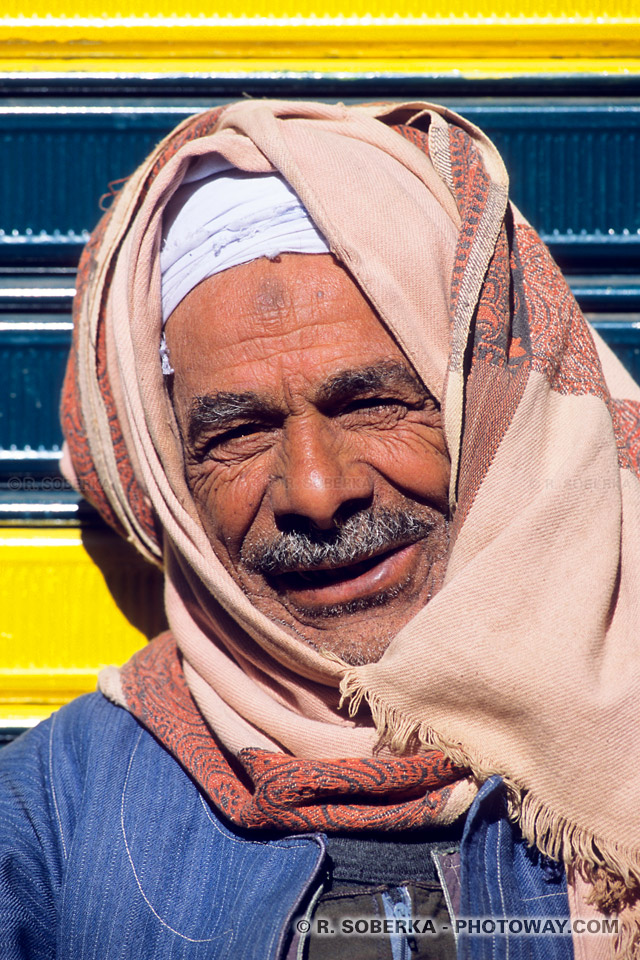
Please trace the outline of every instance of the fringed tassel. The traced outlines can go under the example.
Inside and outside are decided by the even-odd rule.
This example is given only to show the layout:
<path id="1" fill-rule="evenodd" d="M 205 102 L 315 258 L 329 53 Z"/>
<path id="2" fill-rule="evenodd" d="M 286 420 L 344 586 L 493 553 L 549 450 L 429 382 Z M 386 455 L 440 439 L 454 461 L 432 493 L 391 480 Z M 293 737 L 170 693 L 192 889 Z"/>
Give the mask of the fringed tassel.
<path id="1" fill-rule="evenodd" d="M 379 737 L 378 747 L 386 746 L 395 753 L 412 752 L 420 746 L 438 749 L 457 766 L 470 771 L 480 783 L 497 774 L 502 776 L 506 786 L 509 818 L 518 825 L 527 842 L 549 858 L 564 861 L 568 872 L 578 871 L 592 887 L 589 902 L 605 915 L 616 915 L 619 919 L 619 931 L 613 942 L 615 960 L 640 960 L 640 858 L 614 843 L 606 842 L 589 834 L 555 813 L 508 777 L 506 771 L 487 761 L 471 759 L 460 744 L 443 738 L 427 724 L 409 719 L 396 709 L 388 706 L 364 688 L 354 669 L 346 669 L 340 687 L 341 705 L 348 700 L 349 716 L 353 717 L 365 701 L 369 708 Z"/>
<path id="2" fill-rule="evenodd" d="M 618 932 L 612 941 L 613 955 L 617 960 L 637 960 L 640 956 L 640 863 L 637 857 L 621 849 L 618 845 L 595 838 L 552 812 L 529 794 L 521 792 L 511 781 L 509 787 L 509 815 L 519 826 L 526 840 L 549 857 L 565 862 L 569 876 L 574 872 L 579 873 L 592 889 L 587 901 L 605 916 L 616 916 L 619 921 Z"/>
<path id="3" fill-rule="evenodd" d="M 582 864 L 580 871 L 583 877 L 591 885 L 591 893 L 587 901 L 606 916 L 615 915 L 619 921 L 619 930 L 613 941 L 613 954 L 616 960 L 637 960 L 640 955 L 640 891 L 637 883 L 628 885 L 617 875 L 606 867 L 595 868 L 588 864 Z"/>
<path id="4" fill-rule="evenodd" d="M 512 819 L 518 822 L 524 837 L 542 852 L 553 859 L 562 859 L 568 864 L 580 864 L 582 875 L 601 892 L 602 902 L 613 904 L 621 900 L 618 891 L 625 890 L 635 895 L 640 894 L 640 860 L 614 843 L 604 841 L 587 833 L 562 817 L 552 812 L 540 801 L 511 783 L 509 793 L 509 812 Z"/>
<path id="5" fill-rule="evenodd" d="M 637 960 L 640 955 L 640 917 L 637 906 L 628 908 L 619 912 L 620 930 L 613 943 L 613 951 L 615 960 Z"/>
<path id="6" fill-rule="evenodd" d="M 364 689 L 354 669 L 347 669 L 340 685 L 340 707 L 348 700 L 348 712 L 350 717 L 355 716 L 365 700 L 371 713 L 378 736 L 378 748 L 387 747 L 396 754 L 412 752 L 421 747 L 441 750 L 455 765 L 468 770 L 479 779 L 485 780 L 499 770 L 487 774 L 484 766 L 475 763 L 462 749 L 462 745 L 442 738 L 428 724 L 414 721 L 406 717 L 398 710 L 385 705 L 376 697 Z"/>

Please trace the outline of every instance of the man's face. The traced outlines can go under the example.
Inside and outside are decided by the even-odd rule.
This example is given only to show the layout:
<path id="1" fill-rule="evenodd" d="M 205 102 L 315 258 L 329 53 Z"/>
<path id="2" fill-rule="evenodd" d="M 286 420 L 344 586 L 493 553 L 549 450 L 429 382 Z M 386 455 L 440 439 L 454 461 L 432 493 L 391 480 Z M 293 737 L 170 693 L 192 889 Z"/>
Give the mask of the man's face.
<path id="1" fill-rule="evenodd" d="M 258 609 L 319 650 L 332 650 L 352 664 L 377 661 L 394 635 L 424 606 L 443 578 L 448 542 L 447 505 L 450 468 L 438 407 L 351 278 L 331 255 L 286 255 L 272 261 L 263 259 L 230 269 L 199 284 L 176 308 L 167 325 L 167 340 L 174 373 L 173 400 L 183 439 L 187 480 L 205 529 L 220 561 Z"/>

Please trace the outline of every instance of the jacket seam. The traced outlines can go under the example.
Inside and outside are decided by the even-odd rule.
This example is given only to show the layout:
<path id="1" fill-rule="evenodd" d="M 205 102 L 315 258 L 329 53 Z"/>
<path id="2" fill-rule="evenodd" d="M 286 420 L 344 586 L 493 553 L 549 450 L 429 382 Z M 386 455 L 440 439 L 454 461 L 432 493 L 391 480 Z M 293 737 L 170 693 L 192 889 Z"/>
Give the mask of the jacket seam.
<path id="1" fill-rule="evenodd" d="M 140 893 L 146 905 L 162 926 L 166 928 L 175 935 L 186 941 L 193 943 L 208 943 L 213 942 L 226 935 L 231 931 L 224 931 L 218 936 L 206 938 L 192 938 L 178 931 L 165 921 L 157 912 L 145 894 L 138 876 L 127 840 L 124 819 L 125 796 L 134 758 L 144 731 L 140 730 L 138 737 L 130 756 L 121 796 L 120 812 L 121 830 L 123 839 L 130 865 Z"/>
<path id="2" fill-rule="evenodd" d="M 61 839 L 64 859 L 67 860 L 68 856 L 63 827 L 58 805 L 56 791 L 54 782 L 53 765 L 53 740 L 54 728 L 56 720 L 56 715 L 54 712 L 52 719 L 49 735 L 49 751 L 48 762 L 52 799 Z"/>

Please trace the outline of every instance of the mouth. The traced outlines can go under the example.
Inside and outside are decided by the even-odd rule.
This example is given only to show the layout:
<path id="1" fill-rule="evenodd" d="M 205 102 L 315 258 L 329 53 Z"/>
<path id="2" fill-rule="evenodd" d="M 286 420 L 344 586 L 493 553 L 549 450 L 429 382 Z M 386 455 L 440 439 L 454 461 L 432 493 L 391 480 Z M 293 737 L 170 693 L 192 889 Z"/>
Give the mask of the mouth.
<path id="1" fill-rule="evenodd" d="M 338 566 L 325 566 L 273 575 L 269 577 L 279 593 L 289 594 L 294 602 L 308 609 L 344 604 L 373 597 L 379 593 L 401 588 L 405 584 L 413 566 L 420 545 L 420 541 L 401 546 L 395 547 L 365 559 Z"/>

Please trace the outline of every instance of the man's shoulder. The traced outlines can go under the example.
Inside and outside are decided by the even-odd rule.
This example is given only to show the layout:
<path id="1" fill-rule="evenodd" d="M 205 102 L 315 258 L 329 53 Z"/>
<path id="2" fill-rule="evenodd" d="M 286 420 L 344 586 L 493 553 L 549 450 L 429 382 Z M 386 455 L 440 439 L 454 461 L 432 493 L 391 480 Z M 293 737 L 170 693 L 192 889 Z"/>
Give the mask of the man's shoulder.
<path id="1" fill-rule="evenodd" d="M 48 718 L 24 733 L 0 751 L 0 770 L 6 770 L 21 764 L 24 772 L 24 763 L 45 762 L 50 763 L 53 755 L 66 757 L 71 761 L 80 762 L 88 753 L 108 749 L 109 743 L 113 744 L 113 738 L 117 737 L 119 742 L 134 737 L 138 725 L 132 716 L 125 710 L 108 701 L 101 693 L 96 692 L 81 696 L 57 710 Z"/>
<path id="2" fill-rule="evenodd" d="M 150 956 L 176 956 L 176 942 L 190 945 L 189 957 L 204 957 L 234 936 L 224 956 L 265 957 L 264 943 L 276 943 L 285 922 L 318 866 L 322 853 L 319 843 L 310 838 L 263 839 L 236 830 L 215 812 L 200 789 L 169 752 L 131 714 L 96 693 L 76 700 L 0 752 L 0 956 L 21 960 L 27 957 L 105 957 L 105 945 L 118 941 L 118 956 L 127 957 Z M 248 946 L 249 931 L 256 925 L 264 936 Z M 256 879 L 269 875 L 270 892 Z"/>
<path id="3" fill-rule="evenodd" d="M 53 815 L 57 821 L 65 811 L 70 816 L 97 770 L 112 768 L 117 756 L 124 759 L 131 751 L 131 745 L 140 729 L 134 718 L 123 709 L 111 703 L 101 693 L 92 693 L 77 698 L 0 750 L 0 809 L 31 811 L 35 817 L 38 810 L 45 817 Z"/>
<path id="4" fill-rule="evenodd" d="M 54 713 L 44 725 L 49 727 L 49 737 L 55 745 L 67 744 L 77 749 L 101 749 L 108 745 L 110 738 L 117 736 L 127 739 L 135 737 L 140 728 L 138 722 L 126 709 L 113 703 L 98 691 L 77 697 Z"/>

